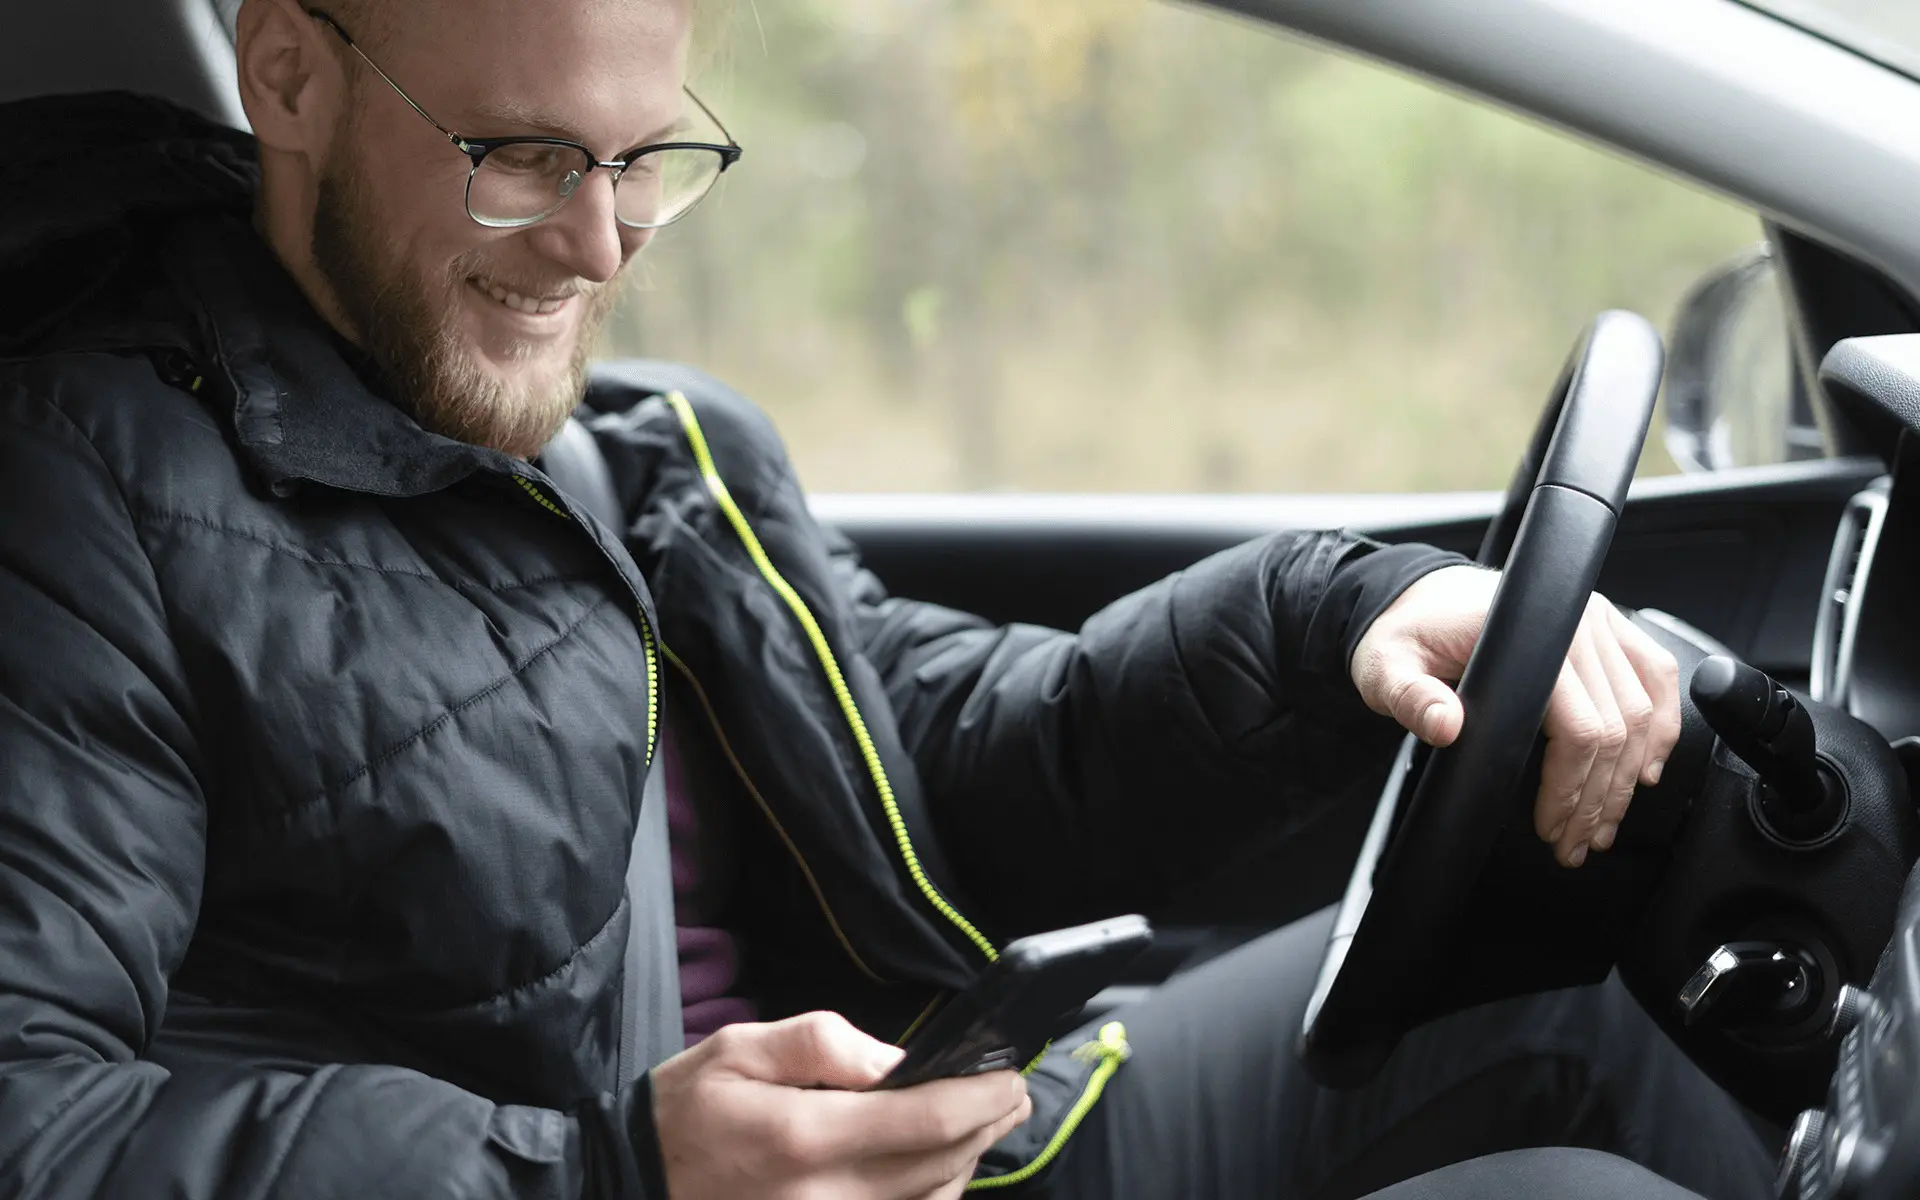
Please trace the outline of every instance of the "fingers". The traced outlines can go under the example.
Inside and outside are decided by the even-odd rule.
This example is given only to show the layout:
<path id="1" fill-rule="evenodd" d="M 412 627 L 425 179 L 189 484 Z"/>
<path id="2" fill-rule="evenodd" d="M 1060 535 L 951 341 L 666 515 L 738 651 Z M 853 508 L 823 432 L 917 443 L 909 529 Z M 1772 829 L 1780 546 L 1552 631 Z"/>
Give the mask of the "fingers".
<path id="1" fill-rule="evenodd" d="M 1611 848 L 1621 819 L 1625 814 L 1648 762 L 1648 745 L 1655 707 L 1636 669 L 1624 651 L 1611 626 L 1612 606 L 1598 597 L 1592 645 L 1625 728 L 1625 741 L 1614 763 L 1610 782 L 1605 791 L 1600 810 L 1586 836 L 1590 848 L 1603 851 Z"/>
<path id="2" fill-rule="evenodd" d="M 1610 849 L 1638 784 L 1656 782 L 1679 736 L 1678 667 L 1667 653 L 1601 597 L 1595 595 L 1575 637 L 1549 707 L 1545 728 L 1549 741 L 1536 808 L 1536 831 L 1555 846 L 1556 857 L 1565 865 L 1580 866 L 1590 851 Z"/>
<path id="3" fill-rule="evenodd" d="M 917 1200 L 964 1187 L 980 1154 L 1031 1112 L 1024 1079 L 1010 1071 L 938 1081 L 895 1091 L 847 1091 L 876 1082 L 900 1058 L 900 1051 L 870 1039 L 835 1014 L 813 1013 L 781 1022 L 727 1026 L 700 1045 L 652 1069 L 654 1116 L 675 1194 L 820 1196 L 886 1200 Z"/>
<path id="4" fill-rule="evenodd" d="M 1013 1071 L 999 1071 L 978 1075 L 939 1080 L 894 1091 L 854 1094 L 839 1097 L 835 1106 L 871 1156 L 922 1155 L 931 1150 L 959 1146 L 1003 1124 L 1008 1128 L 1022 1120 L 1029 1104 L 1025 1080 Z M 925 1191 L 940 1181 L 936 1179 L 926 1183 Z"/>
<path id="5" fill-rule="evenodd" d="M 1431 675 L 1421 656 L 1408 650 L 1384 650 L 1359 667 L 1357 682 L 1363 699 L 1375 711 L 1387 715 L 1427 743 L 1441 747 L 1452 743 L 1458 736 L 1464 721 L 1464 711 L 1455 691 L 1443 681 Z"/>
<path id="6" fill-rule="evenodd" d="M 1553 690 L 1543 728 L 1548 738 L 1535 812 L 1536 831 L 1542 839 L 1555 844 L 1556 857 L 1565 865 L 1579 865 L 1572 861 L 1569 833 L 1575 831 L 1589 780 L 1594 776 L 1606 721 L 1591 694 L 1578 661 L 1585 655 L 1579 634 Z"/>
<path id="7" fill-rule="evenodd" d="M 738 1074 L 757 1081 L 789 1087 L 858 1090 L 875 1085 L 903 1057 L 904 1051 L 871 1038 L 836 1013 L 812 1012 L 770 1024 L 748 1023 L 724 1027 L 705 1043 Z"/>
<path id="8" fill-rule="evenodd" d="M 789 1170 L 803 1176 L 842 1168 L 886 1175 L 888 1167 L 867 1165 L 878 1160 L 955 1162 L 956 1149 L 1027 1109 L 1026 1081 L 1012 1071 L 1000 1071 L 976 1076 L 935 1081 L 910 1088 L 872 1092 L 782 1090 L 769 1101 L 778 1109 L 772 1123 L 770 1152 Z M 923 1194 L 947 1177 L 936 1172 L 917 1188 Z"/>
<path id="9" fill-rule="evenodd" d="M 1645 763 L 1639 779 L 1648 786 L 1657 784 L 1677 743 L 1682 729 L 1679 666 L 1674 656 L 1612 605 L 1607 605 L 1610 627 L 1649 697 L 1654 709 L 1647 736 Z"/>
<path id="10" fill-rule="evenodd" d="M 938 1152 L 891 1156 L 871 1160 L 863 1166 L 862 1176 L 876 1194 L 912 1198 L 956 1196 L 963 1192 L 981 1155 L 1030 1116 L 1032 1104 L 1022 1088 L 1017 1107 L 992 1124 L 975 1130 Z"/>

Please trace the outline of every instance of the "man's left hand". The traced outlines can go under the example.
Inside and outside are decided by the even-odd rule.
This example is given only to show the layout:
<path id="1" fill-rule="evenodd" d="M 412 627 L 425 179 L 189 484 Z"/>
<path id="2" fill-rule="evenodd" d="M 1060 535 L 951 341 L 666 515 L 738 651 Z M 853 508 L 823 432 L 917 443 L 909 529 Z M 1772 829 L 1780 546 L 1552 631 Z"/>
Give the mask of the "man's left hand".
<path id="1" fill-rule="evenodd" d="M 1543 726 L 1548 743 L 1535 810 L 1535 828 L 1565 866 L 1581 866 L 1590 850 L 1608 850 L 1637 785 L 1657 783 L 1681 732 L 1677 664 L 1674 657 L 1597 593 L 1591 598 L 1555 687 Z M 1445 747 L 1458 737 L 1466 715 L 1449 681 L 1458 680 L 1482 631 L 1500 575 L 1478 567 L 1448 567 L 1419 579 L 1374 622 L 1356 648 L 1350 671 L 1363 699 L 1374 711 L 1391 716 L 1428 744 Z"/>

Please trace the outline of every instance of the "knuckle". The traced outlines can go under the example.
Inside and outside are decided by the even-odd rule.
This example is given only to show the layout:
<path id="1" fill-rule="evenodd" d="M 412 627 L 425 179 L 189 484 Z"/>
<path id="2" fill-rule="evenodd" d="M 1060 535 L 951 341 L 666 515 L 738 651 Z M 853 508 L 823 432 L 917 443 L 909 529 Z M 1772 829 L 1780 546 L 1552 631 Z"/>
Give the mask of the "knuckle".
<path id="1" fill-rule="evenodd" d="M 821 1140 L 813 1124 L 800 1114 L 789 1112 L 774 1116 L 765 1132 L 764 1148 L 767 1154 L 777 1162 L 804 1170 L 810 1169 L 819 1164 L 821 1157 Z"/>
<path id="2" fill-rule="evenodd" d="M 1652 724 L 1655 712 L 1651 699 L 1644 696 L 1636 696 L 1622 706 L 1622 716 L 1626 726 L 1630 732 L 1639 733 L 1648 729 Z"/>
<path id="3" fill-rule="evenodd" d="M 1677 657 L 1666 647 L 1650 638 L 1645 638 L 1647 652 L 1652 670 L 1662 677 L 1677 680 L 1679 673 L 1679 663 Z"/>
<path id="4" fill-rule="evenodd" d="M 940 1145 L 949 1145 L 963 1140 L 971 1130 L 971 1124 L 961 1119 L 953 1110 L 952 1106 L 939 1106 L 929 1105 L 920 1113 L 917 1123 L 923 1130 L 929 1142 Z"/>
<path id="5" fill-rule="evenodd" d="M 730 1061 L 739 1058 L 747 1039 L 745 1034 L 738 1025 L 720 1027 L 701 1044 L 716 1058 L 723 1061 Z"/>
<path id="6" fill-rule="evenodd" d="M 1403 675 L 1389 683 L 1383 698 L 1391 712 L 1399 713 L 1404 710 L 1420 682 L 1417 676 Z"/>
<path id="7" fill-rule="evenodd" d="M 808 1057 L 810 1061 L 824 1064 L 832 1061 L 842 1019 L 833 1014 L 824 1012 L 809 1012 L 796 1018 L 794 1029 L 796 1049 Z"/>
<path id="8" fill-rule="evenodd" d="M 1581 747 L 1594 747 L 1602 742 L 1605 731 L 1605 724 L 1596 712 L 1588 708 L 1575 714 L 1569 721 L 1567 727 L 1567 736 Z"/>
<path id="9" fill-rule="evenodd" d="M 1612 717 L 1603 720 L 1600 724 L 1599 745 L 1608 753 L 1616 753 L 1624 747 L 1628 739 L 1628 727 L 1624 719 L 1619 717 Z"/>
<path id="10" fill-rule="evenodd" d="M 970 1141 L 966 1146 L 944 1153 L 939 1160 L 939 1169 L 943 1180 L 951 1181 L 969 1176 L 980 1154 L 984 1153 L 990 1143 L 982 1144 L 976 1141 Z"/>

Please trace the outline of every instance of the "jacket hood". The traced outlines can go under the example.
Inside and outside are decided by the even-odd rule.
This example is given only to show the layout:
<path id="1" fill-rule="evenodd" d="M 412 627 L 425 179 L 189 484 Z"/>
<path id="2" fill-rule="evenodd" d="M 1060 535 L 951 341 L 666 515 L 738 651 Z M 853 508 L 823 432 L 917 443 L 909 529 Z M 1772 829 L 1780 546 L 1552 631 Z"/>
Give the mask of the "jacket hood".
<path id="1" fill-rule="evenodd" d="M 0 349 L 23 346 L 86 303 L 150 239 L 146 236 L 163 223 L 194 213 L 250 213 L 258 175 L 256 144 L 251 135 L 215 123 L 171 102 L 131 93 L 110 92 L 33 98 L 0 105 L 0 265 Z"/>

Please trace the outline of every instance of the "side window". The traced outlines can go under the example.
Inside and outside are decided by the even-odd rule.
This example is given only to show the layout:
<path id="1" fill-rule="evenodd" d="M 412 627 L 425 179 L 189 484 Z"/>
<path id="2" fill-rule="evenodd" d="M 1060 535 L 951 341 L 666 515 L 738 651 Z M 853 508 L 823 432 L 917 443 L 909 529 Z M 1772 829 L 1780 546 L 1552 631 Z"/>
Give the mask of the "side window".
<path id="1" fill-rule="evenodd" d="M 1666 329 L 1692 283 L 1760 238 L 1752 213 L 1525 119 L 1394 72 L 1208 12 L 1128 0 L 819 0 L 731 14 L 696 68 L 696 83 L 747 148 L 718 196 L 647 250 L 600 352 L 685 359 L 721 375 L 763 404 L 785 431 L 808 487 L 822 491 L 1394 491 L 1502 487 L 1560 365 L 1585 322 L 1605 307 L 1633 308 Z M 1657 432 L 1642 471 L 1678 469 Z"/>

